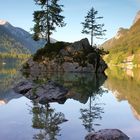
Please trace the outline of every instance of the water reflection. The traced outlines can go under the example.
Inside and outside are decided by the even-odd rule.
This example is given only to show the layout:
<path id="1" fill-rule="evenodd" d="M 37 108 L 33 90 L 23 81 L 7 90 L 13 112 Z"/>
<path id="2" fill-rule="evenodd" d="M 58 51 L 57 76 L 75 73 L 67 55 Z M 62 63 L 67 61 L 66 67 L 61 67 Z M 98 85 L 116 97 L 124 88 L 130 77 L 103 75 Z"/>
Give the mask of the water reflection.
<path id="1" fill-rule="evenodd" d="M 28 75 L 27 79 L 39 84 L 46 82 L 48 80 L 52 80 L 68 88 L 69 90 L 68 94 L 66 98 L 68 99 L 72 99 L 78 101 L 83 104 L 89 104 L 87 108 L 79 108 L 80 113 L 81 117 L 79 118 L 82 122 L 82 124 L 87 131 L 90 132 L 94 130 L 94 125 L 98 125 L 95 120 L 101 119 L 102 118 L 103 108 L 103 104 L 98 103 L 97 100 L 95 102 L 96 96 L 101 96 L 105 92 L 104 91 L 101 87 L 107 77 L 103 74 L 99 74 L 87 73 L 86 74 L 82 73 L 50 73 L 43 76 L 41 74 L 41 77 L 37 76 L 36 78 Z M 33 123 L 32 127 L 36 129 L 40 129 L 39 133 L 34 135 L 33 139 L 40 140 L 45 140 L 43 139 L 53 140 L 57 139 L 57 137 L 61 135 L 60 128 L 60 124 L 61 124 L 66 121 L 65 117 L 64 112 L 56 112 L 54 108 L 51 107 L 50 103 L 44 104 L 46 105 L 33 102 L 33 106 L 31 110 L 33 116 L 32 123 Z"/>
<path id="2" fill-rule="evenodd" d="M 104 104 L 99 103 L 95 103 L 95 97 L 96 99 L 95 95 L 91 96 L 89 98 L 89 104 L 88 108 L 81 108 L 80 111 L 81 115 L 80 119 L 82 120 L 83 124 L 83 125 L 88 132 L 95 131 L 94 126 L 95 125 L 100 125 L 99 123 L 95 123 L 97 119 L 98 120 L 101 120 L 102 118 L 102 113 L 104 113 L 103 111 L 103 107 L 102 105 Z M 101 92 L 96 92 L 96 94 L 101 96 L 103 92 L 103 91 Z M 102 90 L 101 88 L 100 90 Z"/>
<path id="3" fill-rule="evenodd" d="M 14 98 L 18 98 L 22 96 L 20 95 L 19 95 L 11 91 L 11 89 L 13 88 L 14 82 L 15 84 L 18 80 L 19 78 L 20 80 L 20 75 L 17 71 L 17 69 L 19 65 L 20 63 L 21 65 L 21 62 L 15 59 L 1 59 L 0 62 L 0 104 L 5 104 L 7 103 Z"/>
<path id="4" fill-rule="evenodd" d="M 33 128 L 41 130 L 39 132 L 39 133 L 34 135 L 33 138 L 33 139 L 38 140 L 42 140 L 46 139 L 51 140 L 56 140 L 57 138 L 55 137 L 60 136 L 60 130 L 61 130 L 59 125 L 67 121 L 65 118 L 64 114 L 61 112 L 56 112 L 55 109 L 51 108 L 49 104 L 43 105 L 33 102 L 33 106 L 31 111 L 33 116 L 32 121 L 33 125 L 32 126 Z"/>
<path id="5" fill-rule="evenodd" d="M 67 88 L 68 88 L 69 92 L 67 96 L 67 99 L 71 98 L 85 104 L 88 101 L 89 97 L 98 91 L 100 86 L 102 86 L 104 82 L 107 78 L 108 77 L 104 74 L 85 73 L 47 73 L 42 73 L 41 75 L 37 75 L 33 77 L 30 75 L 29 74 L 26 78 L 29 80 L 31 80 L 36 83 L 40 85 L 40 84 L 45 82 L 49 80 L 50 80 L 54 81 Z"/>
<path id="6" fill-rule="evenodd" d="M 90 73 L 86 74 L 72 73 L 48 73 L 50 74 L 43 73 L 39 76 L 33 77 L 29 74 L 27 79 L 31 80 L 36 83 L 41 84 L 49 80 L 55 81 L 63 85 L 69 89 L 69 92 L 66 98 L 67 99 L 63 105 L 56 103 L 40 104 L 36 102 L 32 102 L 25 98 L 20 98 L 17 100 L 13 100 L 4 106 L 0 106 L 0 111 L 1 115 L 0 120 L 1 125 L 0 128 L 1 130 L 0 139 L 12 140 L 19 139 L 24 139 L 22 140 L 31 139 L 42 140 L 46 139 L 71 140 L 76 140 L 83 139 L 88 132 L 106 128 L 118 128 L 124 132 L 133 139 L 138 140 L 140 139 L 139 134 L 140 126 L 140 122 L 135 119 L 130 111 L 132 110 L 135 117 L 140 121 L 140 104 L 139 102 L 140 98 L 139 94 L 140 88 L 140 70 L 127 70 L 115 69 L 112 71 L 107 71 L 108 79 L 104 74 L 99 75 L 95 75 Z M 19 94 L 13 95 L 13 93 L 10 89 L 13 87 L 13 83 L 17 82 L 21 78 L 18 74 L 15 67 L 9 67 L 5 65 L 0 67 L 0 103 L 6 103 L 13 98 L 17 98 Z M 105 81 L 105 86 L 111 90 L 108 94 L 103 90 L 102 85 Z M 117 98 L 117 101 L 112 94 L 109 93 L 113 93 Z M 119 102 L 124 100 L 126 102 Z M 129 109 L 129 105 L 131 106 Z"/>
<path id="7" fill-rule="evenodd" d="M 140 91 L 140 70 L 138 69 L 131 70 L 118 68 L 119 67 L 113 67 L 113 69 L 112 70 L 108 69 L 106 73 L 107 73 L 108 77 L 108 79 L 105 83 L 105 86 L 113 92 L 112 92 L 118 100 L 119 101 L 127 100 L 130 105 L 130 107 L 135 117 L 139 120 L 140 120 Z"/>

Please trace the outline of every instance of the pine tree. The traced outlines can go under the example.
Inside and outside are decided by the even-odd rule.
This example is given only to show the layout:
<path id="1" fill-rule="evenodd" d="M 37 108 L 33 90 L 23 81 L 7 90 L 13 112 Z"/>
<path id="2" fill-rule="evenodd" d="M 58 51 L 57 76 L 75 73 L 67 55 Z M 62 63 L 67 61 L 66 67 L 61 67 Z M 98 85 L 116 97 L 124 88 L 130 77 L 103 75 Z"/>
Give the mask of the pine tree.
<path id="1" fill-rule="evenodd" d="M 34 20 L 32 20 L 36 23 L 35 24 L 33 28 L 34 34 L 33 36 L 34 40 L 39 40 L 40 37 L 46 39 L 48 44 L 50 44 L 50 35 L 51 35 L 54 30 L 55 32 L 56 26 L 61 27 L 65 26 L 66 25 L 63 20 L 64 20 L 64 16 L 63 16 L 59 14 L 63 11 L 62 9 L 63 5 L 60 5 L 58 4 L 59 0 L 34 0 L 37 5 L 41 6 L 41 10 L 37 11 L 36 10 L 33 14 L 34 16 Z"/>
<path id="2" fill-rule="evenodd" d="M 91 36 L 91 46 L 93 46 L 93 38 L 94 36 L 98 38 L 100 37 L 98 36 L 103 36 L 106 30 L 103 30 L 104 24 L 98 24 L 97 21 L 98 19 L 102 19 L 104 17 L 97 17 L 98 11 L 96 11 L 93 7 L 89 10 L 91 11 L 88 11 L 87 16 L 85 16 L 85 21 L 81 23 L 83 26 L 83 28 L 82 33 L 85 34 L 90 34 Z"/>

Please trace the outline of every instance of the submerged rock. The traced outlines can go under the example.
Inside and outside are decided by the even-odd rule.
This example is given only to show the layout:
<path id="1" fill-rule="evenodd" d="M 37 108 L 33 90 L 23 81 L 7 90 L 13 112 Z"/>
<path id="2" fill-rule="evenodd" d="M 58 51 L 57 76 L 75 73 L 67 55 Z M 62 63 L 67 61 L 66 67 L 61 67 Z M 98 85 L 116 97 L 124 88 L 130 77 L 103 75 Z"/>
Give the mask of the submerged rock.
<path id="1" fill-rule="evenodd" d="M 22 81 L 20 82 L 13 88 L 16 93 L 19 93 L 24 95 L 25 94 L 33 88 L 33 84 L 31 82 L 27 81 Z"/>
<path id="2" fill-rule="evenodd" d="M 104 129 L 100 130 L 96 132 L 92 132 L 88 134 L 85 138 L 85 140 L 129 140 L 129 137 L 126 135 L 121 131 L 117 129 Z"/>
<path id="3" fill-rule="evenodd" d="M 57 102 L 62 103 L 64 102 L 66 98 L 66 94 L 68 93 L 68 89 L 67 89 L 64 87 L 60 85 L 55 82 L 51 81 L 49 81 L 46 83 L 40 85 L 36 84 L 32 84 L 34 83 L 27 81 L 23 81 L 19 83 L 14 87 L 14 91 L 25 96 L 26 97 L 37 102 L 44 104 L 48 102 Z"/>

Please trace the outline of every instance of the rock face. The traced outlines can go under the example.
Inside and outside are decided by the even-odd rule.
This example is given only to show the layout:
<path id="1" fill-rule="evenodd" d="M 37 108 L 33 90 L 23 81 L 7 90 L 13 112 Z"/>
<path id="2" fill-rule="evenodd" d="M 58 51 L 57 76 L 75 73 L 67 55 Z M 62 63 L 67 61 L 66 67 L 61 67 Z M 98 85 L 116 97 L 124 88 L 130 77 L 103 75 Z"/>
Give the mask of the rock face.
<path id="1" fill-rule="evenodd" d="M 115 36 L 112 38 L 104 42 L 101 46 L 101 48 L 104 48 L 105 50 L 109 50 L 115 46 L 113 45 L 117 42 L 118 42 L 119 39 L 126 36 L 129 31 L 129 29 L 124 28 L 120 27 Z"/>
<path id="2" fill-rule="evenodd" d="M 133 23 L 134 25 L 140 18 L 140 11 L 138 11 L 134 20 Z"/>
<path id="3" fill-rule="evenodd" d="M 23 95 L 30 99 L 40 103 L 44 104 L 48 102 L 57 102 L 61 103 L 66 100 L 66 95 L 68 92 L 68 90 L 62 86 L 52 81 L 48 81 L 48 83 L 40 84 L 42 85 L 35 84 L 31 82 L 27 81 L 23 81 L 19 83 L 14 87 L 14 90 L 15 92 Z"/>
<path id="4" fill-rule="evenodd" d="M 96 50 L 91 47 L 89 43 L 88 39 L 85 38 L 70 45 L 60 50 L 59 55 L 52 59 L 48 58 L 49 57 L 44 57 L 44 59 L 40 62 L 33 61 L 32 57 L 26 64 L 28 67 L 26 68 L 32 75 L 37 74 L 41 71 L 48 72 L 101 72 L 99 73 L 104 72 L 104 70 L 108 67 L 100 56 L 96 51 Z"/>
<path id="5" fill-rule="evenodd" d="M 129 137 L 126 135 L 121 131 L 117 129 L 104 129 L 100 130 L 96 132 L 92 132 L 88 134 L 85 138 L 85 140 L 129 140 Z"/>
<path id="6" fill-rule="evenodd" d="M 122 28 L 119 28 L 119 29 L 115 37 L 114 37 L 116 40 L 126 35 L 128 31 L 128 29 L 124 28 L 120 27 Z"/>

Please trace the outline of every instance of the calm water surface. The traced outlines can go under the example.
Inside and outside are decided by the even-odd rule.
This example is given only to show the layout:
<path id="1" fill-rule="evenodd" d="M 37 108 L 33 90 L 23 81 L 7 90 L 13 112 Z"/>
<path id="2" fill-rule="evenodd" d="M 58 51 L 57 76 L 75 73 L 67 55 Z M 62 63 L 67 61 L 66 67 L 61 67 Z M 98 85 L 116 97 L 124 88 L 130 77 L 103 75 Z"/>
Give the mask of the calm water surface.
<path id="1" fill-rule="evenodd" d="M 107 70 L 106 75 L 107 73 L 108 79 L 105 75 L 83 74 L 52 74 L 40 76 L 39 81 L 42 81 L 50 79 L 62 84 L 70 90 L 68 97 L 68 99 L 61 104 L 56 103 L 52 103 L 44 105 L 38 104 L 20 95 L 15 93 L 12 90 L 13 85 L 15 84 L 23 78 L 16 70 L 18 65 L 12 65 L 7 63 L 6 65 L 0 65 L 0 132 L 0 140 L 43 140 L 84 140 L 84 138 L 88 132 L 95 131 L 100 129 L 111 128 L 116 128 L 121 130 L 129 136 L 133 140 L 140 140 L 140 78 L 140 74 L 139 70 L 135 70 L 131 71 L 117 69 Z M 27 78 L 30 78 L 29 74 Z M 35 83 L 37 81 L 34 79 Z"/>

